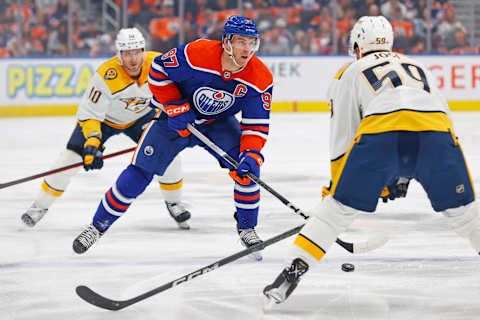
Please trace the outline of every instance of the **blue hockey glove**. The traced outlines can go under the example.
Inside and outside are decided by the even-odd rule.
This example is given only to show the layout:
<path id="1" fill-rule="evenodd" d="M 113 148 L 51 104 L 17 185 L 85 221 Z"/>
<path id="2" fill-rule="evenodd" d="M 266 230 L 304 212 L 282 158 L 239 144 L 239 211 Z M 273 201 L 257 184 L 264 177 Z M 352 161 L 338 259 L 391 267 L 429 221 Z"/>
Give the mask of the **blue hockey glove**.
<path id="1" fill-rule="evenodd" d="M 82 157 L 83 157 L 83 166 L 86 171 L 96 169 L 101 169 L 103 166 L 103 147 L 100 140 L 98 136 L 94 136 L 89 138 L 85 141 Z"/>
<path id="2" fill-rule="evenodd" d="M 189 136 L 191 132 L 187 129 L 187 125 L 194 123 L 195 119 L 195 114 L 187 100 L 182 100 L 176 102 L 166 103 L 164 109 L 168 116 L 168 126 L 173 130 L 177 131 L 180 136 L 185 137 Z"/>
<path id="3" fill-rule="evenodd" d="M 382 192 L 381 196 L 382 200 L 385 204 L 389 200 L 393 200 L 397 198 L 402 198 L 406 197 L 407 192 L 410 180 L 409 178 L 401 177 L 400 177 L 393 183 L 385 188 Z"/>
<path id="4" fill-rule="evenodd" d="M 245 175 L 249 172 L 259 178 L 260 172 L 260 167 L 263 163 L 264 159 L 263 155 L 257 150 L 244 150 L 240 155 L 240 161 L 237 169 L 229 172 L 229 175 L 238 183 L 243 185 L 247 185 L 251 183 L 251 179 Z"/>

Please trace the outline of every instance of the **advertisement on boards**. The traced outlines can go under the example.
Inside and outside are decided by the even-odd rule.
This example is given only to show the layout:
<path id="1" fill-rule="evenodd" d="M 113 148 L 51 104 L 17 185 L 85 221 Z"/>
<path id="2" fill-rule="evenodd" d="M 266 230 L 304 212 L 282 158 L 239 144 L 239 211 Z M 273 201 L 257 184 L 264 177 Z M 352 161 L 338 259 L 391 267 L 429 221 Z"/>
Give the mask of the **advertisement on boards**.
<path id="1" fill-rule="evenodd" d="M 95 71 L 107 58 L 42 58 L 26 59 L 0 59 L 0 106 L 0 116 L 44 115 L 73 114 Z M 343 66 L 351 62 L 352 58 L 345 56 L 290 56 L 288 57 L 260 57 L 274 75 L 273 111 L 327 111 L 326 92 L 331 80 Z M 480 110 L 480 56 L 417 56 L 416 58 L 430 70 L 434 84 L 445 95 L 453 110 Z"/>

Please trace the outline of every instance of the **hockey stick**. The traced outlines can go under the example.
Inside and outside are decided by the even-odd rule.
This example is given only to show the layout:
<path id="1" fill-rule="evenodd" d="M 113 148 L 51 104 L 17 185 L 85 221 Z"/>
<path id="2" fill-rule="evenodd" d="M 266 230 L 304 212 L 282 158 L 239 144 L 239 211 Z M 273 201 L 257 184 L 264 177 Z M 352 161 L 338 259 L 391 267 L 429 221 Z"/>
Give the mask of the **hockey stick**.
<path id="1" fill-rule="evenodd" d="M 375 249 L 384 245 L 388 240 L 388 236 L 385 234 L 379 234 L 364 242 L 356 243 L 352 243 L 346 242 L 338 238 L 336 239 L 336 243 L 351 253 L 364 253 Z M 207 137 L 190 124 L 187 127 L 190 132 L 211 149 L 231 165 L 236 168 L 238 167 L 239 163 L 214 143 Z M 259 178 L 248 171 L 247 176 L 265 189 L 278 199 L 284 204 L 305 219 L 309 219 L 309 215 L 305 213 L 272 188 Z"/>
<path id="2" fill-rule="evenodd" d="M 25 182 L 29 181 L 46 176 L 77 167 L 82 166 L 84 162 L 77 162 L 66 166 L 55 169 L 50 170 L 42 173 L 37 174 L 27 177 L 0 184 L 0 189 L 19 184 Z M 103 156 L 103 160 L 134 151 L 137 147 L 133 147 L 123 150 L 119 151 Z"/>
<path id="3" fill-rule="evenodd" d="M 298 233 L 304 225 L 301 225 L 277 235 L 263 242 L 226 257 L 211 264 L 160 286 L 154 289 L 127 300 L 113 300 L 102 296 L 86 286 L 81 285 L 76 287 L 76 293 L 84 300 L 89 303 L 98 307 L 114 311 L 119 310 L 146 299 L 152 296 L 177 286 L 232 262 L 250 254 L 255 251 L 259 251 L 273 244 Z"/>

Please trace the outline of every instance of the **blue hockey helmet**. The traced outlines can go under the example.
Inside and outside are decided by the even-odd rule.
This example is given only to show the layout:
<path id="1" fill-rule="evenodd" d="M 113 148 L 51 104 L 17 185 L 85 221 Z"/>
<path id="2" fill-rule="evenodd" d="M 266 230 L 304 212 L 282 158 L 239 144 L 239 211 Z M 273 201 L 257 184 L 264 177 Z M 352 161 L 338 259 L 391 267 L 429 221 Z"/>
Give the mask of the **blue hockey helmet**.
<path id="1" fill-rule="evenodd" d="M 222 36 L 223 40 L 226 36 L 230 41 L 233 35 L 239 35 L 258 39 L 259 35 L 255 22 L 251 19 L 246 17 L 232 15 L 227 19 L 223 29 Z"/>

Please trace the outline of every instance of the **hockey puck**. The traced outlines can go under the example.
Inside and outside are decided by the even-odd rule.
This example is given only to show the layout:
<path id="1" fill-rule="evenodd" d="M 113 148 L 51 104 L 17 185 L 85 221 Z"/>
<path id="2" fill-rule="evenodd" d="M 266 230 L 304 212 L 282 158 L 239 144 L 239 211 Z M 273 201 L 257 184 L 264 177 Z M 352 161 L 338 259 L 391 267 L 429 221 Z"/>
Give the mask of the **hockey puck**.
<path id="1" fill-rule="evenodd" d="M 349 263 L 343 263 L 341 267 L 342 271 L 347 272 L 353 272 L 355 270 L 355 266 L 353 264 Z"/>

